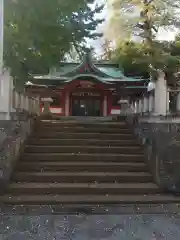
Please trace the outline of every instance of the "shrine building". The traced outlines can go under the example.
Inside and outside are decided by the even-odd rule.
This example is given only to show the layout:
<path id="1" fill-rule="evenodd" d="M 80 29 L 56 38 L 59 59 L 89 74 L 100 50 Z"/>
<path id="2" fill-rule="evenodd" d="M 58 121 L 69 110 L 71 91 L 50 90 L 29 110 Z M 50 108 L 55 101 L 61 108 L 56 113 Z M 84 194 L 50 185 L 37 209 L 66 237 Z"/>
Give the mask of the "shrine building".
<path id="1" fill-rule="evenodd" d="M 40 96 L 41 99 L 51 97 L 53 101 L 50 105 L 50 110 L 53 114 L 57 114 L 61 116 L 111 116 L 120 114 L 121 108 L 120 99 L 132 99 L 140 97 L 143 94 L 147 94 L 147 87 L 149 80 L 138 77 L 126 77 L 119 68 L 118 64 L 115 64 L 107 62 L 97 62 L 93 61 L 90 53 L 87 53 L 81 63 L 67 62 L 60 62 L 58 66 L 51 68 L 48 75 L 33 75 L 31 80 L 25 85 L 26 94 L 33 96 Z M 41 102 L 41 110 L 43 113 L 43 102 Z"/>

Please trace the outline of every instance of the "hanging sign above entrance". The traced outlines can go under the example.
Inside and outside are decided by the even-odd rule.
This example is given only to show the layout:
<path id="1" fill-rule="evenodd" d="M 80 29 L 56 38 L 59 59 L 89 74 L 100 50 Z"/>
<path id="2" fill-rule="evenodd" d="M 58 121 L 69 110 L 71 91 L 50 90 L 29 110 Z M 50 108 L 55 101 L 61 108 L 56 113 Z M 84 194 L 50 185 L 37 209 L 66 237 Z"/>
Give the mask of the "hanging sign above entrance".
<path id="1" fill-rule="evenodd" d="M 95 93 L 91 92 L 74 92 L 73 91 L 72 96 L 100 96 L 100 93 L 93 92 Z"/>
<path id="2" fill-rule="evenodd" d="M 76 87 L 81 88 L 94 88 L 97 86 L 92 83 L 93 82 L 87 81 L 80 81 L 79 85 Z"/>

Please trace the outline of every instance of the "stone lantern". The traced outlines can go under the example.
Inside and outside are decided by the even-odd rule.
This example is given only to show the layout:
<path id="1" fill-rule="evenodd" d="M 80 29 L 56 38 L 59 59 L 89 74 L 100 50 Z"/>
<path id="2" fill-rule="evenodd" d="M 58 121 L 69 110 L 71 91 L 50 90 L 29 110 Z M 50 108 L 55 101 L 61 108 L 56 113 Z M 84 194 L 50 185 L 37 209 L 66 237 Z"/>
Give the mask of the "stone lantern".
<path id="1" fill-rule="evenodd" d="M 129 105 L 129 101 L 126 99 L 120 99 L 118 102 L 119 105 L 120 103 L 120 107 L 121 113 L 122 115 L 126 115 L 128 111 Z"/>
<path id="2" fill-rule="evenodd" d="M 50 97 L 46 97 L 48 98 L 41 98 L 42 103 L 43 101 L 44 109 L 42 114 L 45 115 L 51 115 L 50 107 L 50 103 L 54 102 L 52 101 L 54 100 Z"/>

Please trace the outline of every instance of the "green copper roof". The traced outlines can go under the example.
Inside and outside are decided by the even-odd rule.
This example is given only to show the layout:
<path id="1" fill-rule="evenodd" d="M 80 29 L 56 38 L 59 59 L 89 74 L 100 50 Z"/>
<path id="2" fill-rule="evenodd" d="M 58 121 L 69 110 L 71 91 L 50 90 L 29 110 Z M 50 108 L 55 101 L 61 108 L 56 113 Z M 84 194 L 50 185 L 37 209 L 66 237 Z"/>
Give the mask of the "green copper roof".
<path id="1" fill-rule="evenodd" d="M 102 72 L 103 72 L 108 75 L 112 77 L 113 78 L 124 78 L 124 74 L 121 72 L 123 71 L 121 71 L 117 68 L 109 67 L 106 66 L 102 67 L 96 67 Z"/>
<path id="2" fill-rule="evenodd" d="M 91 55 L 89 53 L 84 56 L 84 60 L 80 63 L 74 63 L 62 62 L 56 67 L 51 69 L 50 73 L 48 75 L 34 76 L 34 79 L 43 80 L 56 80 L 61 81 L 65 83 L 66 82 L 72 81 L 75 79 L 83 77 L 90 77 L 95 78 L 99 81 L 104 83 L 121 82 L 143 82 L 149 80 L 147 79 L 138 78 L 132 77 L 126 77 L 123 72 L 119 69 L 117 64 L 107 63 L 99 63 L 93 62 Z"/>
<path id="3" fill-rule="evenodd" d="M 105 73 L 111 77 L 112 77 L 112 81 L 116 81 L 114 80 L 117 79 L 116 82 L 117 80 L 119 81 L 141 81 L 145 80 L 145 79 L 138 77 L 140 78 L 132 77 L 126 77 L 123 72 L 124 71 L 122 71 L 119 69 L 115 67 L 113 67 L 115 68 L 106 66 L 104 67 L 98 67 L 99 70 Z"/>
<path id="4" fill-rule="evenodd" d="M 64 66 L 62 65 L 61 67 L 61 64 L 58 68 L 57 67 L 55 72 L 54 70 L 54 74 L 61 75 L 65 75 L 74 70 L 75 68 L 76 70 L 77 64 L 64 64 Z"/>

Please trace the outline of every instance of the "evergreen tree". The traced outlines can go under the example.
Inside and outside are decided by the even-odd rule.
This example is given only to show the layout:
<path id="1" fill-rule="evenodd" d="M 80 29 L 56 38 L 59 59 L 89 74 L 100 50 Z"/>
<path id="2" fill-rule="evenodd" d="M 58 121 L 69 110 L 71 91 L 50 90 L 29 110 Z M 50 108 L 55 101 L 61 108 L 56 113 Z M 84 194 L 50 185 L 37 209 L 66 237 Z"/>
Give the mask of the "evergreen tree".
<path id="1" fill-rule="evenodd" d="M 94 5 L 94 0 L 77 0 L 75 1 L 69 0 L 6 0 L 4 2 L 5 13 L 4 42 L 4 57 L 5 65 L 11 69 L 12 75 L 19 82 L 27 80 L 28 73 L 47 72 L 50 67 L 58 63 L 58 61 L 63 60 L 65 55 L 74 47 L 78 53 L 84 50 L 86 45 L 86 40 L 89 38 L 96 38 L 100 35 L 96 31 L 97 25 L 103 21 L 95 18 L 96 13 L 102 12 L 103 6 Z"/>
<path id="2" fill-rule="evenodd" d="M 132 29 L 131 30 L 132 35 L 140 36 L 143 41 L 144 47 L 145 52 L 143 54 L 144 58 L 142 60 L 143 63 L 147 62 L 147 64 L 149 67 L 149 72 L 156 74 L 156 69 L 161 69 L 168 72 L 168 68 L 173 65 L 175 70 L 179 64 L 179 57 L 172 55 L 170 51 L 164 51 L 163 47 L 159 45 L 157 41 L 155 40 L 157 35 L 160 30 L 165 29 L 169 30 L 174 28 L 180 26 L 180 20 L 178 10 L 180 7 L 180 1 L 166 0 L 113 0 L 112 4 L 116 10 L 116 13 L 118 8 L 122 21 L 119 23 L 121 27 L 123 21 L 123 27 L 124 31 Z M 136 13 L 134 17 L 124 18 L 124 14 L 131 13 Z"/>

